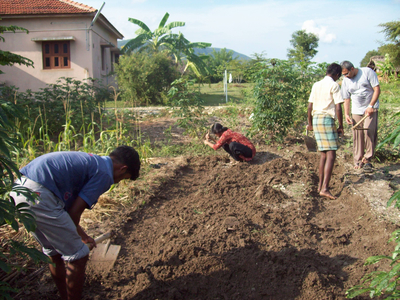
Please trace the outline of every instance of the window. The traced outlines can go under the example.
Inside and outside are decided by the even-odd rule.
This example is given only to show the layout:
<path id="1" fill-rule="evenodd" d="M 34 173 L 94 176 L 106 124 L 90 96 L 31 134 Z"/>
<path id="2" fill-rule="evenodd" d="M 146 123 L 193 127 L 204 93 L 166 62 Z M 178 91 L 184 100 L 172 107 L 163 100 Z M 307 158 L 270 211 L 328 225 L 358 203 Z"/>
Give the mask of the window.
<path id="1" fill-rule="evenodd" d="M 43 69 L 55 69 L 70 68 L 70 41 L 53 41 L 49 42 L 42 42 L 43 51 L 42 49 L 43 55 Z"/>

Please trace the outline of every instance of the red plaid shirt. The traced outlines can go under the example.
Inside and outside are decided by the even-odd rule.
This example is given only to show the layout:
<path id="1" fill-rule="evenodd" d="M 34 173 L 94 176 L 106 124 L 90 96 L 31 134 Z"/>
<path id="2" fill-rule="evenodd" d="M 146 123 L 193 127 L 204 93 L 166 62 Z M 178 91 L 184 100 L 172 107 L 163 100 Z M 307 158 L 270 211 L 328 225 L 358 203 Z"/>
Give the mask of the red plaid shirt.
<path id="1" fill-rule="evenodd" d="M 231 131 L 231 129 L 227 129 L 221 136 L 217 142 L 213 145 L 213 149 L 216 150 L 223 146 L 225 144 L 230 144 L 231 142 L 235 142 L 239 143 L 248 147 L 252 150 L 252 157 L 248 158 L 241 155 L 239 155 L 240 158 L 246 161 L 250 161 L 255 156 L 256 152 L 256 150 L 254 146 L 246 137 L 239 133 Z"/>

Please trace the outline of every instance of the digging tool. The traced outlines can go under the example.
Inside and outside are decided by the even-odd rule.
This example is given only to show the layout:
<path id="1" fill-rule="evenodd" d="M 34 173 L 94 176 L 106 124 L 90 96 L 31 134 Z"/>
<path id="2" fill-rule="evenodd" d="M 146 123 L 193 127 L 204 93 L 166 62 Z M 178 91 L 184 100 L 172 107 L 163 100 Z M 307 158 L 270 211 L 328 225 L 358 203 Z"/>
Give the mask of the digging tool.
<path id="1" fill-rule="evenodd" d="M 364 115 L 360 121 L 355 124 L 352 128 L 354 130 L 368 130 L 368 128 L 359 128 L 359 126 L 368 116 L 369 115 Z"/>
<path id="2" fill-rule="evenodd" d="M 305 143 L 307 147 L 308 151 L 312 152 L 316 152 L 317 150 L 317 145 L 316 141 L 313 137 L 309 136 L 308 131 L 308 129 L 306 129 L 306 135 L 304 137 Z"/>
<path id="3" fill-rule="evenodd" d="M 110 244 L 110 239 L 114 234 L 113 230 L 106 233 L 96 238 L 95 240 L 97 247 L 92 250 L 91 256 L 89 261 L 88 268 L 93 270 L 96 273 L 108 273 L 113 266 L 121 248 L 121 245 L 114 245 Z M 103 244 L 102 241 L 106 240 L 108 239 L 107 243 Z"/>

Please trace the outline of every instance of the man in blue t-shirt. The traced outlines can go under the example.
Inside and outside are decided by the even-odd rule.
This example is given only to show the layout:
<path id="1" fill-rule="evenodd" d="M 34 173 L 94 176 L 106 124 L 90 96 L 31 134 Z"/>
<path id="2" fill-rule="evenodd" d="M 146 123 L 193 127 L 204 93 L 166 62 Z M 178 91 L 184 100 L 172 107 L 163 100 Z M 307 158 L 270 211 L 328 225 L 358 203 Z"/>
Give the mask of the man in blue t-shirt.
<path id="1" fill-rule="evenodd" d="M 54 265 L 50 263 L 50 270 L 62 299 L 80 299 L 83 287 L 85 269 L 90 249 L 96 246 L 94 239 L 86 234 L 79 224 L 81 216 L 84 210 L 93 208 L 101 194 L 107 191 L 110 187 L 124 179 L 134 180 L 139 176 L 140 164 L 139 154 L 130 146 L 120 146 L 111 152 L 109 156 L 100 156 L 82 152 L 54 152 L 40 156 L 21 169 L 22 179 L 15 182 L 34 191 L 39 197 L 36 203 L 29 202 L 23 195 L 12 194 L 16 204 L 26 202 L 30 205 L 29 209 L 35 213 L 37 226 L 36 230 L 32 234 L 41 245 L 44 253 L 49 256 Z M 69 267 L 64 266 L 66 261 Z"/>

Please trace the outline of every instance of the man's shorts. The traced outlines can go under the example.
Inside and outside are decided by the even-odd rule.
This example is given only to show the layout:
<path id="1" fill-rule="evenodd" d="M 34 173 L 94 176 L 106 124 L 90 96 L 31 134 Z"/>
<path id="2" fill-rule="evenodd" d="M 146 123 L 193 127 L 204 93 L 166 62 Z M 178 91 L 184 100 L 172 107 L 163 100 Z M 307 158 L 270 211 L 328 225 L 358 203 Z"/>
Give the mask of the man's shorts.
<path id="1" fill-rule="evenodd" d="M 87 256 L 89 252 L 88 246 L 82 242 L 81 237 L 78 235 L 76 227 L 69 214 L 64 209 L 64 202 L 56 196 L 49 190 L 43 186 L 23 176 L 21 180 L 17 180 L 16 184 L 21 185 L 33 191 L 39 195 L 39 199 L 36 200 L 36 203 L 29 201 L 22 195 L 18 195 L 14 192 L 10 193 L 17 204 L 24 202 L 29 203 L 31 211 L 35 213 L 35 217 L 37 226 L 36 230 L 32 234 L 42 247 L 43 253 L 49 256 L 53 256 L 61 254 L 64 261 L 71 262 Z"/>

